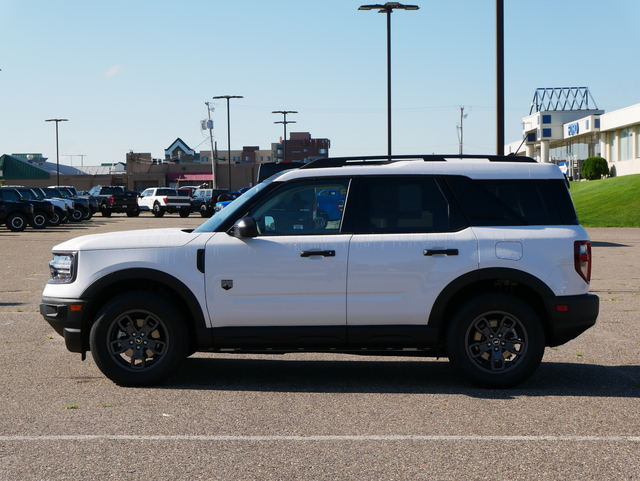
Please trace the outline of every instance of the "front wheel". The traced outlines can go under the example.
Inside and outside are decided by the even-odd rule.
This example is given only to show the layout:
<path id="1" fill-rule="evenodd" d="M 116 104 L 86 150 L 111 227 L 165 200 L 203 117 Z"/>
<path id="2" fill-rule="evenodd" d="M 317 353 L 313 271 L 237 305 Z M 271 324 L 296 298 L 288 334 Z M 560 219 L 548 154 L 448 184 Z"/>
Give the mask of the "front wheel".
<path id="1" fill-rule="evenodd" d="M 502 294 L 485 294 L 472 299 L 462 306 L 454 316 L 447 331 L 446 350 L 450 361 L 461 374 L 472 382 L 482 387 L 493 388 L 505 388 L 515 386 L 530 377 L 540 364 L 544 353 L 545 341 L 544 330 L 538 317 L 531 307 L 518 298 Z"/>
<path id="2" fill-rule="evenodd" d="M 71 219 L 70 217 L 71 222 L 76 222 L 74 223 L 80 222 L 84 219 L 85 213 L 84 215 L 84 210 L 81 208 L 75 208 L 71 213 Z"/>
<path id="3" fill-rule="evenodd" d="M 47 213 L 39 210 L 34 212 L 34 217 L 29 223 L 33 229 L 42 229 L 46 228 L 49 223 L 49 217 Z"/>
<path id="4" fill-rule="evenodd" d="M 118 384 L 128 386 L 143 386 L 157 383 L 167 378 L 188 355 L 188 333 L 183 317 L 173 304 L 157 294 L 141 291 L 123 294 L 110 301 L 100 312 L 90 332 L 90 347 L 94 360 L 101 371 L 110 379 Z"/>

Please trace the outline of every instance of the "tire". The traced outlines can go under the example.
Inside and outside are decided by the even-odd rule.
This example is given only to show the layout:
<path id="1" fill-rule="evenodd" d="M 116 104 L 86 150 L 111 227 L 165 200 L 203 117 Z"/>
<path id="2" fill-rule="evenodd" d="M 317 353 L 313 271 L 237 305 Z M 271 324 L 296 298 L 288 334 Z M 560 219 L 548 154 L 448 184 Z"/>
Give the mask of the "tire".
<path id="1" fill-rule="evenodd" d="M 61 223 L 62 217 L 62 213 L 61 209 L 55 207 L 54 212 L 50 217 L 49 220 L 49 225 L 54 227 L 60 225 Z"/>
<path id="2" fill-rule="evenodd" d="M 85 212 L 83 211 L 85 210 L 80 207 L 78 207 L 73 210 L 70 217 L 70 221 L 76 223 L 81 222 L 84 218 Z"/>
<path id="3" fill-rule="evenodd" d="M 152 210 L 153 215 L 156 217 L 160 218 L 164 216 L 164 211 L 158 203 L 156 203 L 158 202 L 154 203 Z"/>
<path id="4" fill-rule="evenodd" d="M 186 209 L 182 209 L 179 211 L 179 215 L 181 218 L 185 218 L 189 217 L 190 213 L 190 210 Z"/>
<path id="5" fill-rule="evenodd" d="M 188 332 L 183 317 L 174 305 L 161 296 L 145 291 L 138 291 L 120 295 L 108 302 L 99 313 L 90 331 L 89 341 L 93 358 L 103 374 L 116 383 L 125 386 L 145 386 L 159 383 L 169 377 L 172 373 L 188 355 Z"/>
<path id="6" fill-rule="evenodd" d="M 315 222 L 315 228 L 319 230 L 322 230 L 326 228 L 328 224 L 329 220 L 329 216 L 323 211 L 318 211 L 316 215 Z"/>
<path id="7" fill-rule="evenodd" d="M 25 230 L 28 224 L 28 220 L 26 216 L 20 212 L 13 212 L 8 215 L 5 220 L 5 223 L 8 229 L 13 232 L 21 232 Z"/>
<path id="8" fill-rule="evenodd" d="M 202 203 L 200 207 L 200 213 L 201 217 L 206 218 L 208 218 L 212 216 L 212 211 L 209 209 L 205 203 Z"/>
<path id="9" fill-rule="evenodd" d="M 89 220 L 92 218 L 93 214 L 91 210 L 91 208 L 87 209 L 84 212 L 83 220 Z"/>
<path id="10" fill-rule="evenodd" d="M 530 306 L 520 299 L 504 294 L 486 294 L 471 299 L 456 312 L 447 330 L 446 341 L 446 351 L 452 365 L 466 378 L 479 386 L 489 388 L 505 388 L 517 385 L 529 378 L 538 367 L 542 360 L 545 344 L 545 334 L 539 318 Z"/>
<path id="11" fill-rule="evenodd" d="M 29 223 L 30 226 L 35 229 L 44 229 L 49 225 L 50 219 L 49 215 L 45 211 L 39 210 L 34 212 L 34 217 Z"/>
<path id="12" fill-rule="evenodd" d="M 138 217 L 140 214 L 140 210 L 136 210 L 134 211 L 127 211 L 126 213 L 127 217 Z"/>

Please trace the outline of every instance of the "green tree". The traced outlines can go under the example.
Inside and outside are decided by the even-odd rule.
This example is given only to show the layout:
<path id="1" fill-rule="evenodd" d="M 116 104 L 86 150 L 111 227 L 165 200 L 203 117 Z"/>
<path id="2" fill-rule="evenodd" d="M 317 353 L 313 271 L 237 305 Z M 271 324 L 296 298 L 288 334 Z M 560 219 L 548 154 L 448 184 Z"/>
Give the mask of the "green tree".
<path id="1" fill-rule="evenodd" d="M 597 156 L 595 157 L 590 157 L 585 160 L 582 165 L 582 176 L 588 180 L 595 180 L 600 179 L 604 176 L 609 175 L 609 169 L 607 161 L 601 157 Z"/>

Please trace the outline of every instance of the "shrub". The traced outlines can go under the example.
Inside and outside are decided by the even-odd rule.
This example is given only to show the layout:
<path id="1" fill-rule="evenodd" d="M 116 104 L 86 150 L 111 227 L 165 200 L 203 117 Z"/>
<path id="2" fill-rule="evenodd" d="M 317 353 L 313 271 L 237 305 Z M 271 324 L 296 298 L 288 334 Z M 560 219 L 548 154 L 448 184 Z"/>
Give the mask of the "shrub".
<path id="1" fill-rule="evenodd" d="M 609 168 L 607 162 L 604 158 L 600 157 L 589 157 L 583 162 L 582 167 L 582 176 L 588 180 L 595 180 L 600 179 L 604 176 L 609 175 Z"/>

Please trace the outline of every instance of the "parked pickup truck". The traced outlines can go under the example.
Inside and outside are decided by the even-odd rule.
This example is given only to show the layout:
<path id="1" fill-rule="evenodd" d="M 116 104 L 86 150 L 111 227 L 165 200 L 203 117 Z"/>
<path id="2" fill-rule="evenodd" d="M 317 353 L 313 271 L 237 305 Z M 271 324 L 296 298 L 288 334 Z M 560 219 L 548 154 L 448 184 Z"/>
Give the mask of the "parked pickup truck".
<path id="1" fill-rule="evenodd" d="M 179 213 L 181 217 L 188 217 L 191 210 L 191 197 L 179 195 L 176 189 L 159 187 L 157 188 L 149 188 L 142 192 L 138 200 L 138 206 L 141 211 L 151 211 L 157 217 L 161 217 L 166 213 Z"/>
<path id="2" fill-rule="evenodd" d="M 89 190 L 89 194 L 99 201 L 99 209 L 103 217 L 109 217 L 114 213 L 126 213 L 128 217 L 135 217 L 139 215 L 140 211 L 137 201 L 137 193 L 125 191 L 124 187 L 120 186 L 94 186 Z"/>

